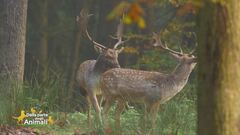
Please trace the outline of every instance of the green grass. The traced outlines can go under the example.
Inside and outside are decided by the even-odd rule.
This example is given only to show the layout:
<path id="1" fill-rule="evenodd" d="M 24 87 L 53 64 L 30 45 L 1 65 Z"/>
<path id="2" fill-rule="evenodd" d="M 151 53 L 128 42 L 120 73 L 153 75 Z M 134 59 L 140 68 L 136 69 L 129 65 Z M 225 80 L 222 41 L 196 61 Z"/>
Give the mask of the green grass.
<path id="1" fill-rule="evenodd" d="M 15 81 L 11 79 L 0 79 L 0 124 L 14 124 L 14 120 L 12 118 L 13 115 L 16 110 L 22 107 L 23 89 L 22 84 L 18 83 Z"/>
<path id="2" fill-rule="evenodd" d="M 171 100 L 165 104 L 161 105 L 158 115 L 156 123 L 157 124 L 155 132 L 156 135 L 196 135 L 197 122 L 196 99 L 195 89 L 194 85 L 187 85 L 181 93 L 180 93 Z M 77 128 L 83 133 L 89 133 L 95 129 L 89 129 L 87 125 L 87 118 L 86 114 L 78 112 L 73 113 L 68 113 L 67 118 L 68 123 L 62 127 L 55 125 L 43 127 L 38 127 L 38 129 L 46 131 L 51 133 L 55 135 L 72 135 Z M 139 122 L 143 114 L 143 109 L 138 105 L 132 108 L 125 110 L 121 116 L 121 128 L 123 135 L 134 135 L 137 131 L 141 131 Z M 115 106 L 113 106 L 110 111 L 108 119 L 110 127 L 114 130 L 114 112 Z M 58 120 L 59 118 L 58 113 L 53 113 L 53 116 Z M 105 127 L 108 128 L 109 126 Z"/>
<path id="3" fill-rule="evenodd" d="M 63 127 L 62 125 L 62 127 L 57 124 L 45 126 L 39 127 L 35 127 L 41 131 L 48 132 L 54 135 L 73 135 L 75 130 L 78 129 L 79 129 L 81 133 L 85 133 L 89 131 L 89 130 L 86 123 L 87 122 L 87 118 L 85 114 L 77 112 L 73 113 L 68 113 L 67 116 L 67 121 Z M 60 114 L 58 113 L 54 113 L 51 115 L 53 115 L 56 122 L 61 121 L 58 115 Z"/>
<path id="4" fill-rule="evenodd" d="M 89 129 L 87 122 L 87 117 L 86 113 L 82 113 L 74 111 L 74 104 L 71 104 L 73 99 L 68 95 L 68 90 L 63 86 L 63 81 L 57 78 L 45 83 L 38 84 L 38 82 L 29 82 L 20 87 L 16 85 L 17 86 L 12 87 L 13 94 L 7 94 L 1 93 L 0 108 L 0 124 L 11 124 L 15 125 L 17 122 L 10 117 L 19 115 L 20 110 L 29 110 L 32 106 L 39 110 L 43 110 L 47 112 L 53 116 L 54 120 L 58 122 L 63 120 L 60 112 L 65 112 L 68 116 L 64 118 L 65 124 L 61 127 L 58 123 L 53 125 L 33 127 L 40 131 L 49 132 L 55 135 L 73 135 L 74 131 L 78 130 L 82 133 L 87 133 L 91 132 L 96 129 Z M 166 103 L 160 106 L 160 111 L 159 111 L 156 123 L 157 124 L 155 132 L 156 135 L 196 135 L 197 112 L 196 107 L 196 90 L 195 85 L 189 83 L 184 89 L 184 90 L 177 95 L 172 99 Z M 134 105 L 129 109 L 124 111 L 121 117 L 121 128 L 123 135 L 134 135 L 137 131 L 141 131 L 140 125 L 140 121 L 143 114 L 143 108 L 139 105 Z M 114 131 L 114 113 L 115 105 L 111 109 L 108 117 L 109 121 L 109 125 Z M 1 90 L 6 90 L 2 82 L 0 86 Z"/>

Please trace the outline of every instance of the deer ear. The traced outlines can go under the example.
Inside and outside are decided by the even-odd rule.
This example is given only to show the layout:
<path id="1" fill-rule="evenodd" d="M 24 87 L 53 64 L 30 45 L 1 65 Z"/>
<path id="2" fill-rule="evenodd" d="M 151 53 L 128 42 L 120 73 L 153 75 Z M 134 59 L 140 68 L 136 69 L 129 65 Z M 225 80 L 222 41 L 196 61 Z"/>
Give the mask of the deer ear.
<path id="1" fill-rule="evenodd" d="M 196 63 L 197 62 L 197 58 L 196 57 L 192 59 L 191 62 Z"/>
<path id="2" fill-rule="evenodd" d="M 99 53 L 103 53 L 104 49 L 96 45 L 94 45 L 94 47 L 95 51 Z"/>
<path id="3" fill-rule="evenodd" d="M 122 47 L 116 51 L 118 52 L 116 53 L 120 54 L 124 49 L 124 47 Z"/>

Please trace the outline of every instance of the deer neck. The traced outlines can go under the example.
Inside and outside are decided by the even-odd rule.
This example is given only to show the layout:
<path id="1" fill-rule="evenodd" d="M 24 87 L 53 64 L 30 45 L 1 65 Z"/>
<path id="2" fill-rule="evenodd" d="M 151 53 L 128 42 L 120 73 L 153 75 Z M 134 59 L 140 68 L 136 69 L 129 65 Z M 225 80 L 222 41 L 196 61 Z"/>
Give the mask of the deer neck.
<path id="1" fill-rule="evenodd" d="M 161 86 L 165 89 L 160 89 L 162 97 L 162 102 L 168 101 L 170 99 L 174 96 L 181 91 L 186 84 L 188 80 L 190 74 L 192 70 L 190 66 L 186 65 L 180 63 L 172 73 L 170 74 L 169 75 L 164 82 L 165 87 Z M 159 84 L 162 84 L 162 80 L 161 83 Z"/>
<path id="2" fill-rule="evenodd" d="M 93 69 L 95 73 L 100 74 L 101 74 L 106 71 L 112 68 L 118 68 L 120 67 L 117 61 L 117 63 L 115 62 L 113 62 L 107 59 L 103 56 L 100 55 L 97 60 L 94 66 L 94 69 Z"/>
<path id="3" fill-rule="evenodd" d="M 187 82 L 191 72 L 192 72 L 193 68 L 191 68 L 191 66 L 187 64 L 183 63 L 184 64 L 180 63 L 173 72 L 172 75 L 174 77 L 175 83 L 179 83 L 178 82 L 185 85 Z"/>

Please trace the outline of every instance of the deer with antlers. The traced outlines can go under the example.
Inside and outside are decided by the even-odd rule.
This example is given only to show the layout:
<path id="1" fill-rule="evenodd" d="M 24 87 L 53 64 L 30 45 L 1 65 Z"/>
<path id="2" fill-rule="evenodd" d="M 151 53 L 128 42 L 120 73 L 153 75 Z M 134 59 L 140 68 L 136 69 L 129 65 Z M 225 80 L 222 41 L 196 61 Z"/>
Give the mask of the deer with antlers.
<path id="1" fill-rule="evenodd" d="M 91 125 L 91 121 L 90 117 L 91 111 L 91 106 L 92 104 L 97 114 L 98 119 L 100 118 L 101 110 L 97 99 L 97 95 L 101 95 L 101 91 L 99 87 L 99 82 L 101 74 L 108 70 L 112 68 L 120 68 L 120 66 L 118 60 L 118 55 L 123 51 L 124 47 L 122 47 L 119 49 L 117 48 L 125 42 L 125 41 L 122 40 L 122 33 L 123 25 L 121 22 L 118 26 L 117 31 L 117 36 L 118 42 L 114 45 L 113 49 L 111 48 L 106 47 L 103 45 L 94 41 L 92 37 L 90 36 L 86 26 L 83 25 L 86 25 L 88 20 L 87 20 L 90 15 L 88 15 L 86 11 L 82 10 L 80 13 L 80 16 L 76 19 L 79 20 L 82 26 L 86 28 L 84 31 L 86 34 L 89 40 L 93 43 L 95 48 L 99 50 L 100 54 L 96 60 L 89 60 L 85 61 L 81 64 L 80 65 L 77 71 L 76 80 L 79 85 L 85 90 L 87 94 L 88 106 L 88 122 L 90 127 Z"/>
<path id="2" fill-rule="evenodd" d="M 102 91 L 104 97 L 106 101 L 103 110 L 103 114 L 107 115 L 109 109 L 114 101 L 117 100 L 117 104 L 115 116 L 115 125 L 117 130 L 120 129 L 120 116 L 124 109 L 125 102 L 144 103 L 145 107 L 144 121 L 148 120 L 150 120 L 152 129 L 154 129 L 154 126 L 158 110 L 159 110 L 159 105 L 164 103 L 173 97 L 183 89 L 187 82 L 190 74 L 195 67 L 197 58 L 191 53 L 187 54 L 188 53 L 179 52 L 169 49 L 167 45 L 163 45 L 160 39 L 156 33 L 153 37 L 155 41 L 154 46 L 158 46 L 169 53 L 172 56 L 179 62 L 174 71 L 170 74 L 166 74 L 158 72 L 146 71 L 130 69 L 117 68 L 111 69 L 107 71 L 101 76 L 100 83 L 100 87 Z"/>

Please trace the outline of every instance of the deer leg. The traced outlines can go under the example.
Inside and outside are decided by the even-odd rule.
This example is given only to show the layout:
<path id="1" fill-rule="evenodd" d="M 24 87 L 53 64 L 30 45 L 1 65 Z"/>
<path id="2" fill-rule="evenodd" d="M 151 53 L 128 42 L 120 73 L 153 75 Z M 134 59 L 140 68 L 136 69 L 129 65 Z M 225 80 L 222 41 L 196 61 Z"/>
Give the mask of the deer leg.
<path id="1" fill-rule="evenodd" d="M 145 103 L 144 106 L 144 112 L 142 126 L 142 132 L 145 133 L 147 132 L 147 129 L 149 129 L 149 124 L 150 126 L 149 122 L 149 118 L 150 106 L 148 103 Z"/>
<path id="2" fill-rule="evenodd" d="M 92 106 L 91 103 L 89 96 L 87 97 L 88 105 L 88 109 L 87 107 L 88 111 L 87 109 L 88 112 L 87 117 L 88 123 L 88 127 L 91 128 L 92 126 L 91 113 Z"/>
<path id="3" fill-rule="evenodd" d="M 102 95 L 98 95 L 97 97 L 99 105 L 100 109 L 101 108 L 103 101 L 104 100 Z"/>
<path id="4" fill-rule="evenodd" d="M 119 135 L 120 133 L 120 118 L 121 114 L 123 111 L 125 107 L 125 102 L 123 100 L 119 100 L 117 104 L 115 115 L 115 124 L 116 134 Z"/>
<path id="5" fill-rule="evenodd" d="M 108 113 L 111 107 L 113 101 L 111 99 L 107 99 L 106 98 L 105 103 L 103 107 L 103 120 L 107 121 L 105 120 L 107 120 Z"/>
<path id="6" fill-rule="evenodd" d="M 154 134 L 154 132 L 156 125 L 156 121 L 159 108 L 159 103 L 155 103 L 151 105 L 149 116 L 151 123 L 151 127 L 150 134 Z"/>
<path id="7" fill-rule="evenodd" d="M 141 115 L 139 122 L 141 123 L 139 124 L 140 126 L 143 133 L 146 128 L 146 124 L 145 124 L 147 120 L 147 115 L 146 104 L 144 104 L 144 112 L 142 116 Z"/>
<path id="8" fill-rule="evenodd" d="M 89 96 L 91 102 L 94 108 L 96 113 L 97 121 L 98 121 L 101 126 L 102 124 L 101 113 L 101 109 L 100 109 L 96 95 L 97 94 L 91 93 Z"/>
<path id="9" fill-rule="evenodd" d="M 100 108 L 104 103 L 104 99 L 105 100 L 102 95 L 98 97 L 100 98 L 99 99 L 98 102 L 99 100 L 99 104 Z"/>

